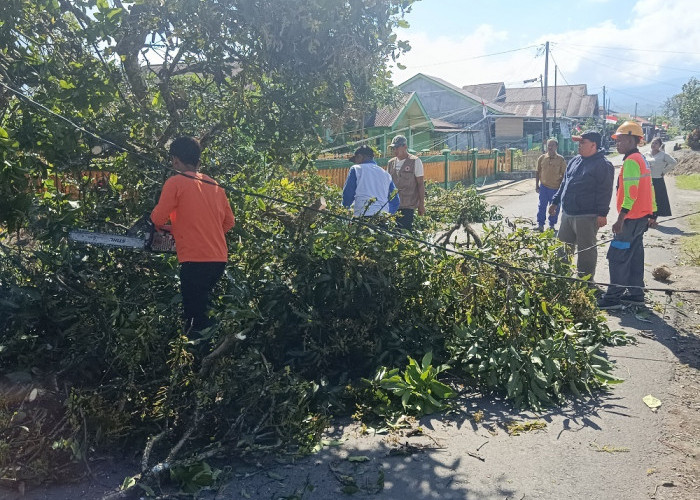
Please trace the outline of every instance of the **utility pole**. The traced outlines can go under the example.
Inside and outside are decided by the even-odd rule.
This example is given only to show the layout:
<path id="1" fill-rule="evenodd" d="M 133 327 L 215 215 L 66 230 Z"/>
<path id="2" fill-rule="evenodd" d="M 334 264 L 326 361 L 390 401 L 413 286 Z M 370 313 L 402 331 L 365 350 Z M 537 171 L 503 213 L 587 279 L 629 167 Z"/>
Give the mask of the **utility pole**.
<path id="1" fill-rule="evenodd" d="M 542 152 L 546 151 L 546 140 L 547 118 L 547 101 L 548 67 L 549 44 L 548 40 L 545 44 L 545 61 L 544 80 L 544 84 L 542 94 L 542 112 L 543 116 L 542 129 Z"/>
<path id="2" fill-rule="evenodd" d="M 558 67 L 555 63 L 554 87 L 554 102 L 553 119 L 552 134 L 555 138 L 557 136 L 556 125 L 556 121 L 557 99 L 557 77 Z"/>
<path id="3" fill-rule="evenodd" d="M 606 146 L 608 142 L 606 134 L 607 114 L 605 103 L 606 103 L 606 89 L 604 85 L 603 88 L 603 112 L 604 116 L 603 117 L 602 136 L 605 142 L 604 146 Z"/>
<path id="4" fill-rule="evenodd" d="M 635 107 L 634 118 L 635 122 L 637 119 L 637 103 L 635 103 Z"/>

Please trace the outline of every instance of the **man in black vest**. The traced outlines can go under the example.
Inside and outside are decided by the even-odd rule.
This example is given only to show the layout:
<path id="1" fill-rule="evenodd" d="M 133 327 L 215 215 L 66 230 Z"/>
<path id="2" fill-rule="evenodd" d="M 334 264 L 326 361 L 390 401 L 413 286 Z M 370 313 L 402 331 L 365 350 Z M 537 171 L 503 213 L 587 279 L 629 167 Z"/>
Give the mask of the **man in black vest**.
<path id="1" fill-rule="evenodd" d="M 396 135 L 393 140 L 391 146 L 396 156 L 388 161 L 387 170 L 398 190 L 400 200 L 399 215 L 397 219 L 397 226 L 411 231 L 416 208 L 419 215 L 425 215 L 425 200 L 424 169 L 421 159 L 408 153 L 407 138 L 402 135 Z"/>

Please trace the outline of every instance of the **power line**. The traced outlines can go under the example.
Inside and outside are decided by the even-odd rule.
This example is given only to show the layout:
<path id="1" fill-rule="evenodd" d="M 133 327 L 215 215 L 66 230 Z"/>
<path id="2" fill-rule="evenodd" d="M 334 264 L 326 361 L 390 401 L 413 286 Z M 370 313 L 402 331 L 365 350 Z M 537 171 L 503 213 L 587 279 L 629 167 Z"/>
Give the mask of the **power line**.
<path id="1" fill-rule="evenodd" d="M 667 69 L 689 73 L 700 73 L 700 70 L 687 68 L 680 68 L 662 65 L 654 63 L 650 63 L 650 65 L 658 68 Z M 612 59 L 616 61 L 627 62 L 627 60 L 621 57 L 613 55 L 608 53 L 602 52 L 587 52 L 587 54 L 596 55 L 607 58 Z"/>
<path id="2" fill-rule="evenodd" d="M 408 126 L 391 131 L 394 133 L 405 131 L 411 128 L 430 123 L 435 119 L 443 119 L 455 115 L 469 112 L 483 106 L 479 103 L 471 106 L 459 109 L 438 117 L 430 118 L 426 120 L 412 124 Z M 365 143 L 370 140 L 379 138 L 384 136 L 383 132 L 374 136 L 370 136 L 366 138 L 346 144 L 325 149 L 320 151 L 320 153 L 325 153 L 335 151 L 360 144 Z M 483 121 L 483 119 L 471 124 L 473 126 Z M 496 101 L 489 101 L 489 104 L 495 104 Z M 349 132 L 350 133 L 359 131 L 360 129 Z"/>
<path id="3" fill-rule="evenodd" d="M 605 66 L 613 69 L 618 72 L 625 73 L 640 79 L 676 88 L 678 86 L 667 82 L 653 79 L 640 75 L 630 71 L 625 70 L 615 66 L 610 65 L 598 60 L 595 60 L 581 54 L 581 53 L 564 48 L 563 50 L 582 59 L 589 61 L 593 63 L 597 66 Z M 616 59 L 624 62 L 628 62 L 618 58 Z"/>
<path id="4" fill-rule="evenodd" d="M 655 106 L 661 106 L 662 104 L 657 101 L 653 101 L 644 96 L 641 96 L 617 89 L 616 88 L 608 87 L 608 89 L 627 96 L 632 97 L 640 101 L 642 101 Z"/>
<path id="5" fill-rule="evenodd" d="M 525 50 L 532 48 L 536 48 L 541 46 L 542 44 L 537 45 L 533 45 L 504 51 L 464 58 L 457 59 L 435 63 L 428 64 L 419 66 L 413 66 L 413 68 L 417 69 L 436 66 L 448 64 L 465 61 L 478 59 L 520 51 Z"/>
<path id="6" fill-rule="evenodd" d="M 567 46 L 587 48 L 599 48 L 620 51 L 620 50 L 629 51 L 647 52 L 662 53 L 668 53 L 688 55 L 700 55 L 700 52 L 678 51 L 665 50 L 651 49 L 643 49 L 628 47 L 615 47 L 594 45 L 574 44 L 563 42 L 551 42 L 557 45 L 562 45 Z"/>
<path id="7" fill-rule="evenodd" d="M 88 130 L 66 117 L 54 112 L 21 92 L 0 81 L 0 85 L 27 102 L 56 118 L 71 125 L 80 131 L 98 140 L 111 145 L 119 150 L 128 154 L 132 154 L 150 164 L 179 175 L 207 184 L 219 187 L 230 193 L 246 196 L 250 196 L 304 210 L 312 211 L 320 215 L 367 227 L 376 231 L 385 233 L 395 237 L 415 242 L 426 247 L 460 256 L 472 261 L 502 269 L 543 276 L 566 281 L 583 283 L 588 285 L 615 286 L 651 291 L 659 291 L 667 294 L 678 293 L 700 293 L 700 289 L 676 289 L 623 285 L 585 280 L 577 277 L 559 275 L 546 271 L 524 268 L 480 257 L 430 242 L 413 236 L 402 231 L 391 230 L 385 227 L 368 222 L 363 218 L 353 218 L 323 210 L 294 201 L 283 199 L 233 187 L 225 183 L 220 183 L 197 178 L 166 165 L 161 164 L 139 153 L 105 139 L 96 133 Z M 373 221 L 375 216 L 365 218 Z"/>

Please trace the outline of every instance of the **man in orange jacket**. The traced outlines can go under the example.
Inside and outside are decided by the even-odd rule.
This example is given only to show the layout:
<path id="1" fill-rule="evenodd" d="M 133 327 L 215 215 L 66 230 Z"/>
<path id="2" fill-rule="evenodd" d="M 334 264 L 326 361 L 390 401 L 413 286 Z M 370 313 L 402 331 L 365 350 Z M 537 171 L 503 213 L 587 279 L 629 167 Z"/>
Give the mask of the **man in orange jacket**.
<path id="1" fill-rule="evenodd" d="M 207 315 L 209 296 L 214 286 L 223 274 L 228 257 L 228 251 L 225 235 L 235 224 L 235 219 L 225 192 L 212 178 L 197 171 L 200 165 L 201 148 L 197 140 L 191 137 L 181 137 L 174 140 L 170 147 L 172 166 L 179 174 L 170 177 L 164 184 L 158 204 L 151 213 L 151 219 L 158 229 L 170 220 L 180 268 L 180 276 L 185 332 L 197 333 L 214 323 Z"/>
<path id="2" fill-rule="evenodd" d="M 607 253 L 611 284 L 605 294 L 598 302 L 599 309 L 620 309 L 625 304 L 644 305 L 644 259 L 643 236 L 647 229 L 656 225 L 656 201 L 650 171 L 645 158 L 637 149 L 644 136 L 642 128 L 637 122 L 627 121 L 620 126 L 612 137 L 616 140 L 617 151 L 624 156 L 618 179 L 617 192 L 617 207 L 619 215 L 612 228 L 614 238 Z"/>

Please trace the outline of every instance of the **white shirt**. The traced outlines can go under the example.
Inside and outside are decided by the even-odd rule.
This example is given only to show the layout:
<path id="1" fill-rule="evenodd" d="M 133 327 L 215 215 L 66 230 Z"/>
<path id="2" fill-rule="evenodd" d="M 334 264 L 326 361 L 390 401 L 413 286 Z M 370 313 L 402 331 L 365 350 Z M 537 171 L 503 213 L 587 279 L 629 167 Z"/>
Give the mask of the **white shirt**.
<path id="1" fill-rule="evenodd" d="M 660 178 L 671 170 L 677 163 L 675 159 L 663 151 L 660 150 L 656 155 L 649 154 L 647 159 L 651 173 L 652 178 Z"/>
<path id="2" fill-rule="evenodd" d="M 415 159 L 415 177 L 424 177 L 424 167 L 422 162 L 420 158 Z M 401 160 L 397 159 L 395 166 L 396 171 L 399 171 L 402 167 L 406 159 Z"/>
<path id="3" fill-rule="evenodd" d="M 388 198 L 389 190 L 392 180 L 390 176 L 385 170 L 373 163 L 367 163 L 359 165 L 355 165 L 351 167 L 355 174 L 357 183 L 354 202 L 354 215 L 358 217 L 361 216 L 371 216 L 380 211 L 385 212 L 389 212 L 388 205 Z"/>

